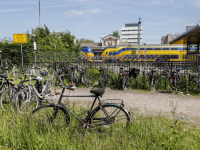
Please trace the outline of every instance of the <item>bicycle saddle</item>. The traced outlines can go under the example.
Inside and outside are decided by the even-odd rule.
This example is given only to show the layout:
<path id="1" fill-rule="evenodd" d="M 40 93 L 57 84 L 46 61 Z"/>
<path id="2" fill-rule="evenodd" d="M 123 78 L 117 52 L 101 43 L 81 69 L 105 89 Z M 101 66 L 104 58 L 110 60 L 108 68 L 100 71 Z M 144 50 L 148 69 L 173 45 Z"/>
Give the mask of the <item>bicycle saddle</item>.
<path id="1" fill-rule="evenodd" d="M 73 66 L 69 68 L 74 69 L 76 68 Z"/>
<path id="2" fill-rule="evenodd" d="M 1 75 L 0 76 L 0 77 L 5 78 L 7 78 L 7 75 L 3 74 Z"/>
<path id="3" fill-rule="evenodd" d="M 96 95 L 97 96 L 102 96 L 104 94 L 105 90 L 104 88 L 99 88 L 101 89 L 90 90 L 90 93 L 92 93 Z"/>
<path id="4" fill-rule="evenodd" d="M 48 75 L 48 72 L 42 72 L 40 73 L 43 77 L 44 76 Z"/>

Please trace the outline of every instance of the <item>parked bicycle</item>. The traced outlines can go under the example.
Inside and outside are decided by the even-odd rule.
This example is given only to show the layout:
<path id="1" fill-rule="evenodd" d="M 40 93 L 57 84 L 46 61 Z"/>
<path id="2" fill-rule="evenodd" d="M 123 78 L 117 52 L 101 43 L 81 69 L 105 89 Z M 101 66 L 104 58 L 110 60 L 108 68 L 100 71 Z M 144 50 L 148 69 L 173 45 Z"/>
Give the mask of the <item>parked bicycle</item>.
<path id="1" fill-rule="evenodd" d="M 172 68 L 171 73 L 169 80 L 170 82 L 170 88 L 171 86 L 172 90 L 175 90 L 175 94 L 177 94 L 178 87 L 178 83 L 179 85 L 181 83 L 180 76 L 179 71 L 180 73 L 180 69 L 177 69 L 176 66 Z"/>
<path id="2" fill-rule="evenodd" d="M 150 70 L 149 74 L 148 72 L 149 80 L 148 78 L 149 85 L 149 89 L 148 87 L 149 91 L 151 90 L 155 83 L 156 77 L 156 68 L 153 66 L 149 68 Z"/>
<path id="3" fill-rule="evenodd" d="M 29 84 L 25 84 L 25 88 L 22 89 L 16 93 L 15 102 L 15 107 L 18 112 L 23 113 L 26 111 L 33 110 L 33 109 L 38 107 L 39 103 L 41 105 L 42 102 L 53 103 L 56 99 L 56 92 L 55 87 L 53 83 L 51 78 L 49 79 L 44 79 L 45 76 L 47 76 L 48 72 L 40 72 L 41 76 L 39 76 L 35 79 L 31 79 L 32 75 L 32 73 L 30 69 L 29 80 Z M 35 80 L 36 82 L 34 86 L 32 85 L 32 81 Z"/>
<path id="4" fill-rule="evenodd" d="M 100 68 L 99 71 L 100 72 L 99 77 L 99 83 L 102 88 L 107 88 L 105 87 L 110 86 L 112 89 L 114 85 L 114 80 L 113 79 L 108 73 L 108 69 L 104 68 L 106 67 L 104 66 Z"/>
<path id="5" fill-rule="evenodd" d="M 119 127 L 124 126 L 129 124 L 130 120 L 130 115 L 128 111 L 124 108 L 124 105 L 122 100 L 109 100 L 101 101 L 99 97 L 103 95 L 105 91 L 105 89 L 103 88 L 94 90 L 90 90 L 90 93 L 94 94 L 92 95 L 64 95 L 64 93 L 65 89 L 72 90 L 73 92 L 74 88 L 61 85 L 63 89 L 62 90 L 59 100 L 57 104 L 50 104 L 41 106 L 37 108 L 32 111 L 32 120 L 38 121 L 37 122 L 41 127 L 43 123 L 44 124 L 48 124 L 57 126 L 57 125 L 61 126 L 65 125 L 67 126 L 70 122 L 70 114 L 74 116 L 78 121 L 82 127 L 87 128 L 96 128 L 102 131 L 110 126 Z M 86 117 L 81 119 L 69 108 L 63 103 L 62 102 L 62 98 L 64 97 L 94 97 L 94 100 L 92 104 L 90 109 L 89 109 Z M 94 106 L 97 101 L 99 102 L 97 107 L 95 109 Z M 113 101 L 117 102 L 119 103 L 114 103 Z"/>

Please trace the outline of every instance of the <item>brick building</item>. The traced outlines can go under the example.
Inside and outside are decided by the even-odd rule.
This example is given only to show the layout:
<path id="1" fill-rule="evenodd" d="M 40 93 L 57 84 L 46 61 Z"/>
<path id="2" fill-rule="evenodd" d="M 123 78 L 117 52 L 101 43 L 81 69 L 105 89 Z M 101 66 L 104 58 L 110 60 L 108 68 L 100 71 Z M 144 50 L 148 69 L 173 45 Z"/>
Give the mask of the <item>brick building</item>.
<path id="1" fill-rule="evenodd" d="M 117 46 L 119 43 L 119 38 L 114 36 L 110 34 L 109 35 L 104 37 L 103 35 L 102 38 L 102 47 L 110 47 Z"/>

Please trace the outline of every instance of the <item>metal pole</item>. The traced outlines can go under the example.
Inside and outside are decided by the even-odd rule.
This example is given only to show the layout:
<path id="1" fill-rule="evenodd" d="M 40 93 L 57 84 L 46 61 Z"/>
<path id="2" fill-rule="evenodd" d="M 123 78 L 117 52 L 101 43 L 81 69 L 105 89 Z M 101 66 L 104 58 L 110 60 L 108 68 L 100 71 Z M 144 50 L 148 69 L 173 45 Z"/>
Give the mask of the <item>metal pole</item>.
<path id="1" fill-rule="evenodd" d="M 41 29 L 41 19 L 40 6 L 40 0 L 39 1 L 39 23 Z"/>
<path id="2" fill-rule="evenodd" d="M 22 42 L 21 44 L 21 51 L 22 63 L 22 69 L 24 70 L 23 57 L 22 46 Z"/>
<path id="3" fill-rule="evenodd" d="M 138 27 L 138 61 L 139 63 L 140 53 L 140 32 L 141 22 L 141 18 L 139 18 Z"/>

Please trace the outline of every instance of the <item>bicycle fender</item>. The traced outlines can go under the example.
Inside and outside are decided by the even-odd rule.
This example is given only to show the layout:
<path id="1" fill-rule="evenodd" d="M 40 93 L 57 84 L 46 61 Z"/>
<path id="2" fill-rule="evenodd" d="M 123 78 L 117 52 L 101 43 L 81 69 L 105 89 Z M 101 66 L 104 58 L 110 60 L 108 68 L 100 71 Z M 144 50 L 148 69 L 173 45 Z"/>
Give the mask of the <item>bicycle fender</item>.
<path id="1" fill-rule="evenodd" d="M 122 111 L 125 111 L 128 115 L 129 113 L 129 119 L 130 117 L 130 113 L 122 106 L 118 104 L 114 103 L 106 103 L 102 105 L 101 107 L 108 106 L 112 106 L 112 105 L 120 108 L 124 110 Z M 98 106 L 94 109 L 93 110 L 90 115 L 91 116 L 97 111 L 101 109 L 100 107 L 100 106 Z"/>

